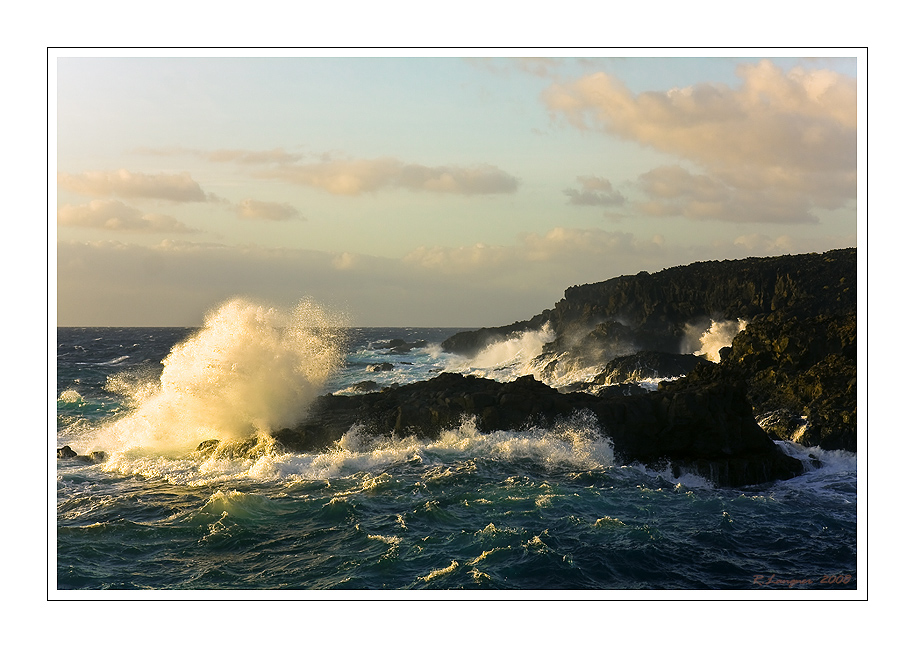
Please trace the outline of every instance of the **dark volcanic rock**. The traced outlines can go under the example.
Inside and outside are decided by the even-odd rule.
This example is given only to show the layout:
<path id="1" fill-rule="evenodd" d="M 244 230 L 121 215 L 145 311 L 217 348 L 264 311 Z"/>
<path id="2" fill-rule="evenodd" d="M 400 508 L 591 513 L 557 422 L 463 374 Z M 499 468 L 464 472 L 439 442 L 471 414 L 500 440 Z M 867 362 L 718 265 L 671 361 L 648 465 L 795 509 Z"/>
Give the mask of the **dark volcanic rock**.
<path id="1" fill-rule="evenodd" d="M 374 348 L 383 349 L 388 349 L 390 354 L 404 354 L 416 348 L 421 348 L 429 345 L 428 341 L 423 340 L 412 342 L 408 342 L 400 338 L 396 338 L 387 342 L 381 343 L 374 345 Z"/>
<path id="2" fill-rule="evenodd" d="M 371 380 L 361 381 L 357 383 L 352 386 L 352 390 L 358 392 L 367 392 L 376 391 L 379 387 L 378 383 Z"/>
<path id="3" fill-rule="evenodd" d="M 80 462 L 92 464 L 97 463 L 101 463 L 107 460 L 107 454 L 102 451 L 95 451 L 91 452 L 87 455 L 80 455 L 71 449 L 70 446 L 67 445 L 57 449 L 57 459 L 73 459 Z"/>
<path id="4" fill-rule="evenodd" d="M 854 248 L 823 253 L 696 263 L 651 274 L 645 272 L 567 289 L 562 301 L 527 322 L 459 334 L 442 343 L 446 350 L 470 355 L 485 344 L 549 323 L 556 338 L 544 346 L 539 362 L 547 380 L 564 371 L 604 365 L 619 357 L 643 351 L 679 353 L 687 326 L 707 326 L 712 320 L 747 320 L 747 329 L 737 335 L 717 366 L 699 364 L 683 379 L 693 386 L 708 381 L 746 384 L 748 399 L 760 420 L 780 409 L 805 422 L 803 429 L 772 426 L 771 435 L 825 448 L 857 451 L 856 362 L 857 254 Z"/>
<path id="5" fill-rule="evenodd" d="M 602 397 L 617 396 L 629 396 L 648 393 L 650 391 L 634 383 L 619 383 L 621 384 L 605 385 L 596 387 L 591 390 L 595 394 Z"/>
<path id="6" fill-rule="evenodd" d="M 709 381 L 743 381 L 747 386 L 748 398 L 759 418 L 773 437 L 829 449 L 857 450 L 857 372 L 856 315 L 854 310 L 806 318 L 790 317 L 774 314 L 754 320 L 734 339 L 732 350 L 720 364 L 697 368 L 683 379 L 684 384 L 699 384 Z"/>
<path id="7" fill-rule="evenodd" d="M 394 365 L 392 363 L 384 362 L 385 363 L 380 363 L 368 365 L 366 369 L 367 371 L 372 372 L 391 371 L 394 369 Z"/>
<path id="8" fill-rule="evenodd" d="M 531 331 L 540 330 L 549 320 L 550 310 L 544 310 L 541 314 L 534 317 L 529 320 L 516 322 L 510 325 L 499 327 L 484 328 L 473 331 L 466 331 L 460 332 L 450 337 L 441 343 L 441 348 L 446 352 L 469 356 L 476 354 L 490 344 L 504 340 L 516 335 Z"/>
<path id="9" fill-rule="evenodd" d="M 632 355 L 619 357 L 607 363 L 603 371 L 593 378 L 592 385 L 606 385 L 618 383 L 633 382 L 650 379 L 676 377 L 684 375 L 700 364 L 712 364 L 707 360 L 699 356 L 684 354 L 678 354 L 653 351 L 641 351 Z"/>
<path id="10" fill-rule="evenodd" d="M 617 459 L 653 465 L 671 464 L 675 472 L 686 469 L 700 474 L 723 486 L 739 486 L 792 477 L 803 471 L 800 462 L 784 455 L 756 423 L 751 407 L 739 386 L 719 384 L 626 396 L 601 397 L 581 392 L 563 394 L 528 375 L 506 384 L 482 378 L 445 373 L 433 379 L 375 393 L 351 396 L 324 395 L 315 402 L 303 424 L 274 432 L 274 439 L 289 450 L 311 452 L 327 449 L 355 425 L 361 425 L 369 434 L 435 438 L 442 430 L 457 427 L 466 418 L 473 417 L 480 432 L 550 426 L 584 411 L 592 413 L 602 433 L 612 439 Z"/>

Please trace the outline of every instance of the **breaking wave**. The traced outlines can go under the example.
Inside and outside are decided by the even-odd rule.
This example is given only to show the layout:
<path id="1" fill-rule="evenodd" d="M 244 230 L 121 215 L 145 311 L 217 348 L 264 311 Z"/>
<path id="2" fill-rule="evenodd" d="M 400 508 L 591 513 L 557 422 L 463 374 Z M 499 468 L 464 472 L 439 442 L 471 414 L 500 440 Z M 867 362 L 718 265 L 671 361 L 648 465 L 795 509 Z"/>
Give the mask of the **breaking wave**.
<path id="1" fill-rule="evenodd" d="M 120 375 L 109 379 L 108 389 L 128 397 L 131 408 L 128 414 L 103 426 L 96 433 L 92 444 L 110 452 L 135 448 L 184 451 L 207 439 L 241 439 L 295 423 L 343 360 L 343 318 L 329 314 L 308 300 L 288 311 L 238 298 L 227 302 L 208 314 L 203 327 L 189 339 L 174 346 L 164 361 L 161 376 L 156 383 L 144 376 Z"/>

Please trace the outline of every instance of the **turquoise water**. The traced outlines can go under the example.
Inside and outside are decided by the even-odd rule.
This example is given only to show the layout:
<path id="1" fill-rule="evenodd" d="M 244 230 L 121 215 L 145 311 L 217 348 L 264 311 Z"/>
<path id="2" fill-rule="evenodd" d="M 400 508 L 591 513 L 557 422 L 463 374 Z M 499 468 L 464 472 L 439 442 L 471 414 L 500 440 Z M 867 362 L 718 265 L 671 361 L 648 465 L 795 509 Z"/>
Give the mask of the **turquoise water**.
<path id="1" fill-rule="evenodd" d="M 425 379 L 447 369 L 501 377 L 528 369 L 520 347 L 509 349 L 487 366 L 439 353 L 436 347 L 453 329 L 350 329 L 338 337 L 340 360 L 329 372 L 272 365 L 263 373 L 247 363 L 269 356 L 264 346 L 223 336 L 206 352 L 197 329 L 58 329 L 58 390 L 57 445 L 70 444 L 76 452 L 107 451 L 107 462 L 57 461 L 57 585 L 59 590 L 390 589 L 547 590 L 767 590 L 857 588 L 857 459 L 854 454 L 782 445 L 805 462 L 812 455 L 822 463 L 796 479 L 745 489 L 716 489 L 700 478 L 620 464 L 586 414 L 555 429 L 506 430 L 481 435 L 470 421 L 435 440 L 367 438 L 356 428 L 325 453 L 291 454 L 269 449 L 249 458 L 194 453 L 195 444 L 221 429 L 206 422 L 238 419 L 255 428 L 283 407 L 265 396 L 349 391 L 359 381 L 372 380 L 381 385 Z M 430 344 L 394 354 L 381 343 L 396 338 Z M 367 369 L 384 360 L 394 368 L 375 372 Z M 181 357 L 207 358 L 200 368 Z M 181 342 L 196 353 L 178 353 Z M 303 385 L 289 378 L 309 374 Z M 265 411 L 250 409 L 263 399 Z"/>

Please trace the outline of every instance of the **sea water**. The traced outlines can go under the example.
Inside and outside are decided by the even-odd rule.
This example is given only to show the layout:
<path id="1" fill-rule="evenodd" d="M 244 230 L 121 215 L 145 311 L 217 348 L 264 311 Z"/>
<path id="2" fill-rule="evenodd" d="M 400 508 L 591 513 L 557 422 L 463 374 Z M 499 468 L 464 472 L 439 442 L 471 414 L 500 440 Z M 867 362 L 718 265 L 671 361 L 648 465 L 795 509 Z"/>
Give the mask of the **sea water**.
<path id="1" fill-rule="evenodd" d="M 482 434 L 471 419 L 435 439 L 369 437 L 356 427 L 323 453 L 288 453 L 269 444 L 269 429 L 294 423 L 319 393 L 345 394 L 427 379 L 447 370 L 506 380 L 538 370 L 534 359 L 550 331 L 531 332 L 468 359 L 443 353 L 438 344 L 460 328 L 349 328 L 308 303 L 288 313 L 235 300 L 214 311 L 201 328 L 58 328 L 56 446 L 70 445 L 77 453 L 107 452 L 106 461 L 92 464 L 73 459 L 57 460 L 56 570 L 58 590 L 637 590 L 730 590 L 795 592 L 858 589 L 856 454 L 780 443 L 784 451 L 804 461 L 808 471 L 791 480 L 738 489 L 714 487 L 701 478 L 617 461 L 611 444 L 586 411 L 550 429 L 511 429 Z M 246 458 L 196 452 L 197 443 L 212 438 L 231 440 L 261 435 L 262 451 Z"/>

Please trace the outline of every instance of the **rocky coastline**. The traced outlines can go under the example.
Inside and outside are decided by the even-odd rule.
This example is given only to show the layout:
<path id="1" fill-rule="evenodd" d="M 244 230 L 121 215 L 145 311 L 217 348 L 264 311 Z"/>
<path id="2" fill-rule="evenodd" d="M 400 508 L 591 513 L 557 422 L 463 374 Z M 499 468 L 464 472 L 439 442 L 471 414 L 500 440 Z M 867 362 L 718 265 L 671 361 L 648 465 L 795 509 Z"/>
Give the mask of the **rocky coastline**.
<path id="1" fill-rule="evenodd" d="M 618 382 L 635 366 L 668 375 L 673 358 L 683 357 L 684 330 L 690 327 L 701 330 L 714 321 L 743 321 L 746 327 L 734 337 L 730 346 L 720 349 L 720 362 L 698 362 L 677 381 L 678 390 L 715 383 L 744 386 L 755 418 L 772 438 L 833 450 L 857 451 L 857 249 L 851 248 L 823 253 L 696 263 L 651 274 L 646 272 L 568 289 L 554 308 L 504 330 L 484 329 L 457 334 L 442 344 L 444 349 L 469 356 L 501 338 L 550 326 L 556 338 L 544 346 L 539 362 L 547 373 L 594 365 L 606 367 L 590 383 L 575 386 L 590 389 Z"/>
<path id="2" fill-rule="evenodd" d="M 321 397 L 300 426 L 275 432 L 275 441 L 292 450 L 312 451 L 327 447 L 357 424 L 371 434 L 433 436 L 472 417 L 480 430 L 540 428 L 561 425 L 563 420 L 584 413 L 613 443 L 618 459 L 698 473 L 720 486 L 743 486 L 792 477 L 803 471 L 801 462 L 782 453 L 773 440 L 788 440 L 809 446 L 857 451 L 857 348 L 856 344 L 857 256 L 855 248 L 826 253 L 699 263 L 569 288 L 560 302 L 527 321 L 459 333 L 441 344 L 444 351 L 471 356 L 487 346 L 549 325 L 556 335 L 537 360 L 546 375 L 584 366 L 604 366 L 592 379 L 556 390 L 529 375 L 508 383 L 445 373 L 431 380 L 369 394 Z M 684 351 L 684 330 L 702 330 L 717 320 L 744 323 L 730 345 L 716 350 L 717 363 Z M 636 381 L 666 376 L 683 376 L 660 383 L 656 393 L 639 388 Z"/>
<path id="3" fill-rule="evenodd" d="M 431 438 L 472 418 L 479 431 L 559 429 L 584 417 L 587 428 L 612 439 L 616 460 L 698 474 L 721 486 L 740 487 L 793 477 L 803 472 L 802 462 L 783 453 L 773 440 L 789 440 L 802 445 L 857 452 L 857 254 L 854 248 L 817 254 L 694 263 L 651 274 L 646 272 L 570 288 L 556 305 L 521 323 L 458 333 L 442 343 L 445 352 L 471 356 L 490 344 L 548 327 L 554 335 L 537 360 L 544 380 L 581 367 L 599 367 L 591 379 L 556 389 L 530 375 L 506 382 L 445 372 L 426 381 L 378 389 L 374 380 L 360 383 L 350 396 L 328 394 L 315 399 L 297 426 L 272 431 L 272 442 L 287 451 L 314 452 L 329 448 L 356 426 L 369 435 Z M 742 324 L 728 345 L 715 349 L 713 361 L 685 348 L 685 330 L 701 330 L 722 321 Z M 232 445 L 209 440 L 198 447 L 199 453 L 255 451 L 256 439 Z M 682 376 L 659 383 L 657 392 L 640 388 L 638 380 Z M 392 340 L 388 348 L 396 352 L 427 344 Z M 58 458 L 88 461 L 68 448 L 58 450 Z M 371 366 L 370 371 L 391 371 L 391 362 Z"/>

